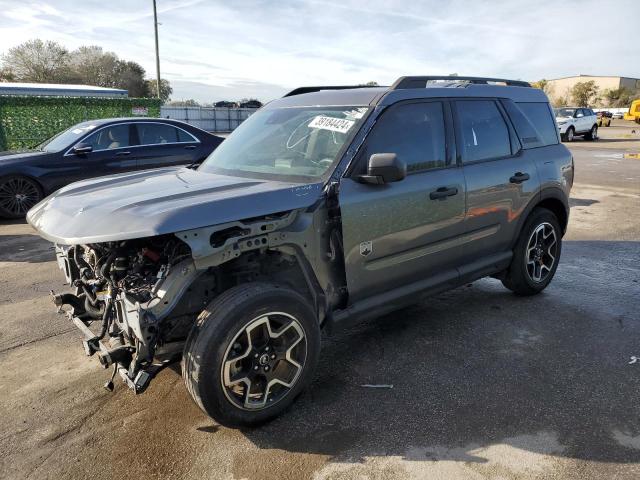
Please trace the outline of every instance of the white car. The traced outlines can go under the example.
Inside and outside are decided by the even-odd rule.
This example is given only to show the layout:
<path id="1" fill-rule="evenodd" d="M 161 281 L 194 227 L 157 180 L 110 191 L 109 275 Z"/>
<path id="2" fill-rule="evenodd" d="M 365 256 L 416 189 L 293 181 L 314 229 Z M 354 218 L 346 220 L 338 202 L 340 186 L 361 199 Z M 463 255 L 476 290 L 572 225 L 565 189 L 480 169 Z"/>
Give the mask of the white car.
<path id="1" fill-rule="evenodd" d="M 614 112 L 612 116 L 613 119 L 622 119 L 624 116 L 625 115 L 621 112 Z"/>
<path id="2" fill-rule="evenodd" d="M 585 140 L 596 140 L 598 131 L 596 112 L 588 108 L 574 107 L 564 107 L 555 109 L 556 120 L 562 140 L 566 142 L 571 142 L 577 136 L 583 136 Z"/>

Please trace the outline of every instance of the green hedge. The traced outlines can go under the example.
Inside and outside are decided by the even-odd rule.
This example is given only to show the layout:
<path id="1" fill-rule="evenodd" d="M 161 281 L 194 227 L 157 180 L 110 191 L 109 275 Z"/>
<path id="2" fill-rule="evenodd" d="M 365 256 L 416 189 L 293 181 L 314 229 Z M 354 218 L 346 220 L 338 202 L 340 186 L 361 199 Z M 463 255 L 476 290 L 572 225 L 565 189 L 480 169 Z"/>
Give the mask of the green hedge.
<path id="1" fill-rule="evenodd" d="M 82 97 L 26 96 L 0 96 L 0 151 L 27 148 L 31 148 L 63 130 L 77 123 L 93 119 L 134 116 L 133 109 L 137 107 L 147 109 L 147 117 L 159 117 L 161 100 L 146 98 L 116 98 Z"/>

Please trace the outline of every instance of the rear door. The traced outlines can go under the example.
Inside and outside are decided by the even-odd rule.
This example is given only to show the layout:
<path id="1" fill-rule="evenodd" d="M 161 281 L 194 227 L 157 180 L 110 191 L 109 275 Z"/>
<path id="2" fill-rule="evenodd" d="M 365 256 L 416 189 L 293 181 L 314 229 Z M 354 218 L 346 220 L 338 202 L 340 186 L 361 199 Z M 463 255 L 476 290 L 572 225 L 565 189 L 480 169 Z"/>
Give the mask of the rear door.
<path id="1" fill-rule="evenodd" d="M 458 145 L 465 177 L 467 210 L 464 222 L 466 233 L 473 239 L 464 246 L 463 261 L 468 265 L 491 261 L 491 256 L 509 251 L 517 229 L 517 222 L 527 205 L 538 192 L 538 173 L 530 151 L 522 150 L 519 140 L 501 105 L 492 99 L 471 99 L 453 101 Z"/>
<path id="2" fill-rule="evenodd" d="M 136 122 L 137 137 L 140 145 L 136 154 L 138 170 L 180 165 L 189 165 L 199 160 L 200 150 L 200 142 L 194 136 L 182 129 L 166 123 L 158 122 Z"/>
<path id="3" fill-rule="evenodd" d="M 122 123 L 103 127 L 81 140 L 81 143 L 92 146 L 92 151 L 85 154 L 74 154 L 72 147 L 65 155 L 65 166 L 67 170 L 65 174 L 65 184 L 84 179 L 129 171 L 136 169 L 136 160 L 132 153 L 135 149 L 135 137 L 130 123 Z"/>
<path id="4" fill-rule="evenodd" d="M 414 101 L 392 105 L 382 113 L 360 150 L 355 168 L 348 177 L 342 179 L 339 192 L 349 303 L 420 280 L 429 279 L 457 280 L 456 266 L 460 248 L 458 243 L 464 228 L 465 198 L 463 170 L 456 165 L 450 109 L 448 102 L 438 101 Z M 359 184 L 356 176 L 365 172 L 368 158 L 374 153 L 393 153 L 408 166 L 408 175 L 404 180 L 383 185 Z"/>

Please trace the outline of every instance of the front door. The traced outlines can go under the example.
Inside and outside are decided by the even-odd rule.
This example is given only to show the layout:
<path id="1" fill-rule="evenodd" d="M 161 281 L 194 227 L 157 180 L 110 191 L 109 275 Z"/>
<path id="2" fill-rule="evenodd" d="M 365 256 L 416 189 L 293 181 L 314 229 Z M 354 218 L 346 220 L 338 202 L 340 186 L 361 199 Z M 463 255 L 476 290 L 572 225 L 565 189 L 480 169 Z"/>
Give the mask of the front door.
<path id="1" fill-rule="evenodd" d="M 465 212 L 465 187 L 462 169 L 455 165 L 449 104 L 441 101 L 414 101 L 393 105 L 382 113 L 360 151 L 353 172 L 341 181 L 339 194 L 349 302 L 352 303 L 375 294 L 438 275 L 452 279 L 457 278 L 456 265 Z M 357 181 L 357 175 L 365 173 L 368 158 L 374 153 L 394 153 L 407 164 L 408 173 L 406 178 L 397 182 L 381 185 L 362 184 Z"/>
<path id="2" fill-rule="evenodd" d="M 60 186 L 84 179 L 125 172 L 136 169 L 135 148 L 131 148 L 135 143 L 131 134 L 131 126 L 127 122 L 108 126 L 101 128 L 81 141 L 83 144 L 92 146 L 92 151 L 84 154 L 75 154 L 71 148 L 65 155 L 64 167 L 66 171 Z"/>

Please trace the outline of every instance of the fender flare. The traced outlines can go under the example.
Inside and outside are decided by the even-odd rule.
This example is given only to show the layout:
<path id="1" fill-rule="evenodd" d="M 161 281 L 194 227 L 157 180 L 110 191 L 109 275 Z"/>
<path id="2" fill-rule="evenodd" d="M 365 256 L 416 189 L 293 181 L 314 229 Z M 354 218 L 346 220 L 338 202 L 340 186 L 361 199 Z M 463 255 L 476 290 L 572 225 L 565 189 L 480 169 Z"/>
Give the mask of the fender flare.
<path id="1" fill-rule="evenodd" d="M 519 218 L 516 230 L 516 234 L 512 240 L 511 245 L 511 249 L 515 246 L 526 221 L 534 209 L 549 200 L 560 203 L 564 211 L 564 219 L 559 217 L 562 229 L 562 234 L 564 235 L 567 228 L 570 210 L 567 194 L 558 186 L 551 186 L 543 189 L 535 196 L 533 198 L 525 208 Z"/>

